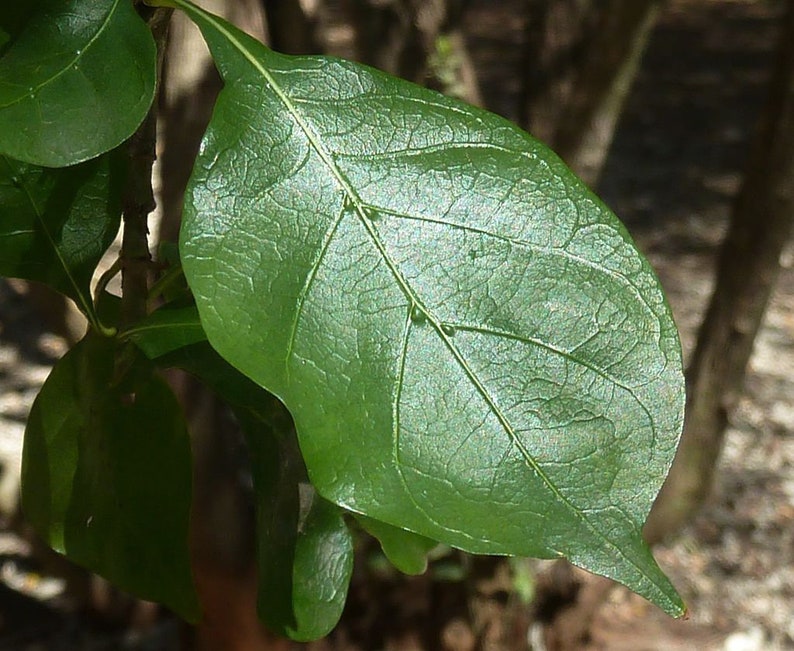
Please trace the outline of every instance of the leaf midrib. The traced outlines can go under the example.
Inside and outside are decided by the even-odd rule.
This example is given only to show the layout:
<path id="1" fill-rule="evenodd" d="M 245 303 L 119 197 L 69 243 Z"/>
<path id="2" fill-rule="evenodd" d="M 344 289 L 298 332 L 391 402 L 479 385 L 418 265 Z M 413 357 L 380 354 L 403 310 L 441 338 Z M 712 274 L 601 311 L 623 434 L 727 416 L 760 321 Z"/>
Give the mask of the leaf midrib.
<path id="1" fill-rule="evenodd" d="M 97 31 L 75 57 L 68 62 L 63 68 L 45 81 L 21 94 L 10 102 L 4 104 L 0 104 L 0 109 L 8 108 L 39 92 L 43 88 L 58 79 L 74 66 L 86 53 L 101 36 L 112 18 L 118 6 L 120 0 L 114 0 L 113 4 L 110 8 L 103 22 Z"/>
<path id="2" fill-rule="evenodd" d="M 190 14 L 197 15 L 229 41 L 234 47 L 262 76 L 300 128 L 311 146 L 350 200 L 360 220 L 402 291 L 409 300 L 409 304 L 420 308 L 472 383 L 501 425 L 528 465 L 538 476 L 553 494 L 598 538 L 602 540 L 660 590 L 661 594 L 665 594 L 661 585 L 626 555 L 621 548 L 598 530 L 589 520 L 584 513 L 573 505 L 545 473 L 518 438 L 510 423 L 490 396 L 481 382 L 444 330 L 441 323 L 426 307 L 402 276 L 389 255 L 365 212 L 366 205 L 338 167 L 332 157 L 325 149 L 311 128 L 301 115 L 270 73 L 240 41 L 220 22 L 213 15 L 185 0 L 171 0 L 175 4 Z"/>

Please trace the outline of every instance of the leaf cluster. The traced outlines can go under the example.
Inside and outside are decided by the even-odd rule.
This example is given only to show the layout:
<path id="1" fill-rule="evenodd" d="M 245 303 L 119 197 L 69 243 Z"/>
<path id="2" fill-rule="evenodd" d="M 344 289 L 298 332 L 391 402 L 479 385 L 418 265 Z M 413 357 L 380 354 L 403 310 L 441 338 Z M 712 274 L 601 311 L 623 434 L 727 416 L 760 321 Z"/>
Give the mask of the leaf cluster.
<path id="1" fill-rule="evenodd" d="M 178 367 L 198 377 L 230 406 L 248 440 L 256 498 L 261 617 L 272 629 L 296 639 L 321 638 L 339 619 L 352 569 L 354 523 L 379 539 L 388 558 L 405 573 L 423 572 L 427 553 L 438 542 L 476 553 L 561 557 L 624 583 L 674 615 L 684 612 L 680 599 L 642 541 L 641 527 L 671 463 L 682 424 L 683 386 L 678 336 L 658 281 L 618 220 L 547 148 L 499 117 L 355 63 L 324 57 L 284 57 L 186 0 L 160 0 L 155 3 L 184 11 L 200 28 L 225 83 L 189 182 L 178 252 L 145 299 L 159 308 L 132 323 L 121 316 L 118 298 L 90 285 L 96 266 L 118 231 L 125 187 L 137 181 L 125 144 L 150 110 L 156 87 L 156 48 L 149 28 L 128 0 L 40 0 L 33 9 L 0 8 L 0 275 L 44 282 L 72 299 L 90 322 L 89 333 L 55 367 L 33 406 L 25 437 L 22 502 L 27 516 L 52 547 L 141 597 L 162 602 L 191 621 L 201 617 L 186 552 L 191 492 L 189 437 L 180 408 L 159 371 Z"/>

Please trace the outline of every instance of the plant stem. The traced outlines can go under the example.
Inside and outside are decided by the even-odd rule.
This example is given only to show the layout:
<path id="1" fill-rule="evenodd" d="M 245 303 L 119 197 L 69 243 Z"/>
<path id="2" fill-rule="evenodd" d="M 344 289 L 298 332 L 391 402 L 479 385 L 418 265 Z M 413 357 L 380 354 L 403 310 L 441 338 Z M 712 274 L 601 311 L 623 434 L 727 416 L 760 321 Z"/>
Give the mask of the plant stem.
<path id="1" fill-rule="evenodd" d="M 123 233 L 120 257 L 122 272 L 122 294 L 121 323 L 126 326 L 137 321 L 146 315 L 151 257 L 148 244 L 148 215 L 156 208 L 152 185 L 152 169 L 156 154 L 156 138 L 157 104 L 156 99 L 146 117 L 129 141 L 129 171 L 123 198 Z M 171 10 L 152 10 L 145 7 L 139 7 L 142 16 L 147 17 L 157 48 L 157 76 L 159 80 L 166 43 Z"/>

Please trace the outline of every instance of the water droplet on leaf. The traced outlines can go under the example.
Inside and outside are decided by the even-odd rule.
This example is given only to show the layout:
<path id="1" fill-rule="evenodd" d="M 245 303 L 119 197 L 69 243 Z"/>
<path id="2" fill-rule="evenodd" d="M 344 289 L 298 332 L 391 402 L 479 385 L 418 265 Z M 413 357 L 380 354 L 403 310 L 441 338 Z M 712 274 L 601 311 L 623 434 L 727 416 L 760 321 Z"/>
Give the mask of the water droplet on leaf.
<path id="1" fill-rule="evenodd" d="M 446 335 L 446 336 L 451 337 L 455 335 L 456 331 L 455 327 L 449 324 L 442 324 L 441 327 L 442 332 Z"/>
<path id="2" fill-rule="evenodd" d="M 365 216 L 372 221 L 376 221 L 381 218 L 381 214 L 375 209 L 366 206 L 363 210 Z"/>
<path id="3" fill-rule="evenodd" d="M 422 324 L 426 322 L 427 316 L 425 312 L 418 305 L 414 305 L 411 310 L 410 317 L 412 322 L 416 324 Z"/>

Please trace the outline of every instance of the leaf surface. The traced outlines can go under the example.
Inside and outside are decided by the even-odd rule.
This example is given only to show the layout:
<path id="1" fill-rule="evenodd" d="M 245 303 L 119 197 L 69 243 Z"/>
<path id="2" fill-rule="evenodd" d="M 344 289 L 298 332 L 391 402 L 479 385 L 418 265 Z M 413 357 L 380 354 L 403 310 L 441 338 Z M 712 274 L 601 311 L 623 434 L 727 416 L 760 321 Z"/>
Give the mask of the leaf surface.
<path id="1" fill-rule="evenodd" d="M 16 38 L 33 13 L 35 12 L 42 0 L 30 0 L 25 2 L 12 2 L 4 3 L 0 10 L 0 57 L 8 46 L 9 42 Z"/>
<path id="2" fill-rule="evenodd" d="M 130 0 L 47 0 L 40 3 L 39 10 L 0 59 L 0 152 L 16 159 L 44 166 L 60 167 L 87 160 L 115 147 L 132 134 L 143 120 L 153 100 L 155 87 L 156 49 L 150 31 L 134 10 Z"/>
<path id="3" fill-rule="evenodd" d="M 313 640 L 327 635 L 339 621 L 345 605 L 353 564 L 353 542 L 341 509 L 318 496 L 304 480 L 301 456 L 290 448 L 289 439 L 280 440 L 270 432 L 264 432 L 261 426 L 245 426 L 252 456 L 254 484 L 257 504 L 258 613 L 271 630 L 299 641 Z"/>
<path id="4" fill-rule="evenodd" d="M 129 338 L 137 344 L 149 359 L 156 359 L 177 350 L 206 340 L 206 336 L 201 325 L 195 306 L 164 306 L 149 315 L 126 330 L 122 335 Z"/>
<path id="5" fill-rule="evenodd" d="M 356 519 L 368 533 L 378 539 L 384 554 L 394 567 L 405 574 L 414 575 L 422 574 L 426 571 L 428 562 L 427 554 L 439 543 L 432 540 L 362 515 L 357 515 Z"/>
<path id="6" fill-rule="evenodd" d="M 144 599 L 161 602 L 189 620 L 197 619 L 198 607 L 190 573 L 188 546 L 188 530 L 191 495 L 191 470 L 189 441 L 180 407 L 167 385 L 146 366 L 131 370 L 125 378 L 116 377 L 114 341 L 90 335 L 57 362 L 31 409 L 25 436 L 22 471 L 22 505 L 27 519 L 51 547 L 120 587 Z"/>
<path id="7" fill-rule="evenodd" d="M 360 65 L 329 58 L 280 56 L 221 20 L 181 0 L 174 0 L 200 27 L 225 82 L 190 182 L 180 243 L 182 264 L 210 342 L 228 361 L 281 398 L 293 414 L 310 479 L 322 496 L 348 509 L 472 552 L 568 558 L 578 565 L 622 582 L 676 616 L 683 613 L 682 602 L 642 541 L 641 526 L 670 465 L 681 430 L 684 394 L 678 334 L 655 276 L 616 218 L 549 150 L 505 120 Z"/>
<path id="8" fill-rule="evenodd" d="M 81 310 L 90 318 L 94 311 L 89 286 L 95 267 L 117 234 L 121 215 L 121 191 L 126 169 L 124 158 L 119 152 L 114 152 L 91 161 L 63 169 L 48 169 L 24 163 L 0 156 L 0 275 L 43 282 L 73 299 Z"/>

